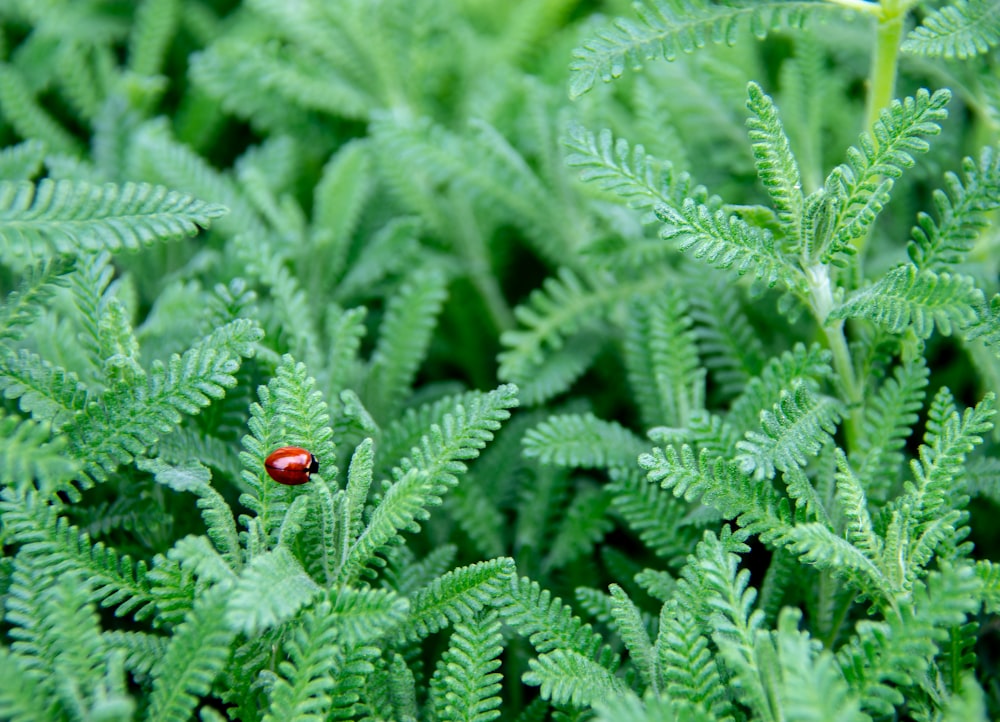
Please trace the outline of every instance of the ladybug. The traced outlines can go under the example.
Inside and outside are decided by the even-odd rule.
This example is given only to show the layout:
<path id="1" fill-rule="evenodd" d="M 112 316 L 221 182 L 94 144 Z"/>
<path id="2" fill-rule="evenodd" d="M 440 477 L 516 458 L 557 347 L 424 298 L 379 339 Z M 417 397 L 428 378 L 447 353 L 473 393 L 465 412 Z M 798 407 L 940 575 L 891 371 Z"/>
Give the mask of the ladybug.
<path id="1" fill-rule="evenodd" d="M 286 485 L 300 485 L 310 481 L 310 474 L 319 472 L 319 464 L 315 456 L 304 448 L 293 446 L 279 448 L 274 451 L 266 458 L 264 466 L 269 476 L 277 482 Z"/>

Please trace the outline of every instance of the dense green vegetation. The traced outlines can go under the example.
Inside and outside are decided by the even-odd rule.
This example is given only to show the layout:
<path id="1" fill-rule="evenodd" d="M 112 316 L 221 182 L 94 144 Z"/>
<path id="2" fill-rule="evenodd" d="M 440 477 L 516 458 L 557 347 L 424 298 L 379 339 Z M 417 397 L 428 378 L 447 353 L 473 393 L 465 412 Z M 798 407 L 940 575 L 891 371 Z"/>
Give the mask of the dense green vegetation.
<path id="1" fill-rule="evenodd" d="M 1000 7 L 995 0 L 753 0 L 608 0 L 4 0 L 0 18 L 0 720 L 597 720 L 614 721 L 985 720 L 1000 715 L 1000 533 L 1000 440 L 994 417 L 1000 378 L 1000 55 Z M 271 480 L 264 459 L 285 445 L 314 453 L 320 470 L 295 487 Z"/>

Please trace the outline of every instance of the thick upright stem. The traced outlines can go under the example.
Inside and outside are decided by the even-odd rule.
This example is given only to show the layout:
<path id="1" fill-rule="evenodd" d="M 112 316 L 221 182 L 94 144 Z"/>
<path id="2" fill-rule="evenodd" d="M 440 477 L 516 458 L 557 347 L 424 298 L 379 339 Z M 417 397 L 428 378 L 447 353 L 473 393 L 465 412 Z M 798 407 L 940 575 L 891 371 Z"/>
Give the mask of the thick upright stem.
<path id="1" fill-rule="evenodd" d="M 902 35 L 905 12 L 899 7 L 899 3 L 887 1 L 882 4 L 883 11 L 878 20 L 876 31 L 876 39 L 869 79 L 866 114 L 866 128 L 870 128 L 878 118 L 881 111 L 889 105 L 894 97 L 900 44 Z"/>

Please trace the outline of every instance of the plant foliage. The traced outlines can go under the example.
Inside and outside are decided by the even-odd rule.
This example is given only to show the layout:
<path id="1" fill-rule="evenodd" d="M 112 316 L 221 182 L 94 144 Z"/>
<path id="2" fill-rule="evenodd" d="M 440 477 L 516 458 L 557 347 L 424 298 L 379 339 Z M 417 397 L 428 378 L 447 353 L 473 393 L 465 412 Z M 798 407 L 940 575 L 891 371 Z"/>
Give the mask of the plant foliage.
<path id="1" fill-rule="evenodd" d="M 898 720 L 982 722 L 1000 717 L 996 615 L 1000 612 L 1000 542 L 992 524 L 1000 498 L 996 396 L 1000 383 L 1000 82 L 996 71 L 1000 24 L 997 0 L 639 0 L 508 0 L 0 1 L 0 720 L 477 722 Z M 291 445 L 314 458 L 279 475 L 267 460 Z"/>

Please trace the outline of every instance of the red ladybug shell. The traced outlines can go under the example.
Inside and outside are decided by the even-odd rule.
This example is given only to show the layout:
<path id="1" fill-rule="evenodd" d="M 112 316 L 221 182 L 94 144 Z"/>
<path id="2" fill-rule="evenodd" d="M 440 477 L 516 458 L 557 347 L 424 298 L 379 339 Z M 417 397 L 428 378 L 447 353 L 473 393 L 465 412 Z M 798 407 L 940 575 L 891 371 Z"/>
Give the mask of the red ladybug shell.
<path id="1" fill-rule="evenodd" d="M 300 485 L 309 481 L 311 474 L 319 472 L 319 464 L 315 456 L 304 448 L 292 446 L 278 448 L 266 458 L 264 466 L 269 476 L 277 482 L 286 485 Z"/>

